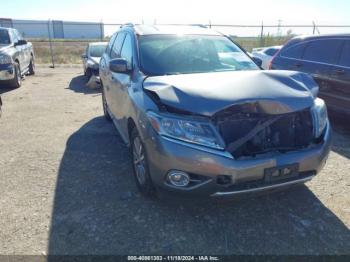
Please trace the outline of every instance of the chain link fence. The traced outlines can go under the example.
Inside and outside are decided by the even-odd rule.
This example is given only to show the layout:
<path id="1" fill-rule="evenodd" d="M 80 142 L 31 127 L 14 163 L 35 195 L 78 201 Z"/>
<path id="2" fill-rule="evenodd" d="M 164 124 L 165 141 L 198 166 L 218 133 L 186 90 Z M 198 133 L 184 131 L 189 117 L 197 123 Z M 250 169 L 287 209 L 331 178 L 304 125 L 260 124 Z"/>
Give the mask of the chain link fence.
<path id="1" fill-rule="evenodd" d="M 25 20 L 16 20 L 0 18 L 0 26 L 17 28 L 25 38 L 32 42 L 35 50 L 37 64 L 46 64 L 54 67 L 58 64 L 77 64 L 81 63 L 81 56 L 84 52 L 89 42 L 108 41 L 110 35 L 117 31 L 123 23 L 86 22 L 75 22 L 52 20 L 43 21 Z M 290 25 L 282 24 L 280 20 L 278 24 L 263 24 L 265 23 L 251 25 L 235 24 L 215 24 L 210 22 L 196 25 L 211 28 L 229 36 L 248 51 L 253 50 L 251 48 L 278 45 L 282 45 L 291 38 L 296 35 L 307 34 L 344 33 L 350 33 L 350 25 L 318 25 L 314 22 L 303 25 Z M 177 25 L 182 26 L 195 24 L 162 24 L 165 25 Z"/>

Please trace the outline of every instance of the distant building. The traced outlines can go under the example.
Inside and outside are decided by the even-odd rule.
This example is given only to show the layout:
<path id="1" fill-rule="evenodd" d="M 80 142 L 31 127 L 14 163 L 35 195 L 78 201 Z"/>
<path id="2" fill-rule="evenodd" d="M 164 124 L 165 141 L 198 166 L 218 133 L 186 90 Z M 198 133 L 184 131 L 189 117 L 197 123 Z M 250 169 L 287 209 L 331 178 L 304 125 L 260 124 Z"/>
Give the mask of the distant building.
<path id="1" fill-rule="evenodd" d="M 0 27 L 8 27 L 15 28 L 22 33 L 24 37 L 31 38 L 49 38 L 49 37 L 57 39 L 103 39 L 104 35 L 104 27 L 102 23 L 84 22 L 76 22 L 56 20 L 20 20 L 5 18 L 0 18 Z"/>

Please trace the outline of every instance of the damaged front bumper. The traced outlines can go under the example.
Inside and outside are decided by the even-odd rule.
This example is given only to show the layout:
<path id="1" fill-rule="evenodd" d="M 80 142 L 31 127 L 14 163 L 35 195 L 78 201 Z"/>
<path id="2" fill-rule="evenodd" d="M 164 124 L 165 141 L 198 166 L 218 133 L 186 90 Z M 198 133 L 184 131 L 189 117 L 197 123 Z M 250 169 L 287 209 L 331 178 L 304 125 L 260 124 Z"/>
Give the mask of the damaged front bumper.
<path id="1" fill-rule="evenodd" d="M 238 195 L 253 193 L 275 189 L 279 189 L 308 181 L 321 170 L 327 159 L 331 146 L 331 129 L 328 122 L 321 142 L 309 148 L 285 153 L 269 153 L 248 159 L 235 160 L 229 152 L 209 149 L 160 136 L 155 133 L 145 140 L 146 149 L 149 156 L 149 166 L 151 175 L 153 182 L 159 189 L 190 196 L 232 197 Z M 266 171 L 273 168 L 289 166 L 291 165 L 297 166 L 297 174 L 289 178 L 272 181 L 266 181 Z M 167 174 L 172 170 L 179 170 L 187 173 L 194 182 L 186 187 L 175 187 L 167 182 Z"/>

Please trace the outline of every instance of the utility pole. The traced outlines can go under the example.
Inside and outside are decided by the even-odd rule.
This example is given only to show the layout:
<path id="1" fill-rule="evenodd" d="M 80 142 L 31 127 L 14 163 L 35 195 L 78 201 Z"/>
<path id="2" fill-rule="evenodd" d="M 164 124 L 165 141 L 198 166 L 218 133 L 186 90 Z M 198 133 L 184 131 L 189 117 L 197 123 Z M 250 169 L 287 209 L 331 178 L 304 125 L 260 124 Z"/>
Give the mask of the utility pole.
<path id="1" fill-rule="evenodd" d="M 282 21 L 281 19 L 278 20 L 277 35 L 279 37 L 281 37 L 282 33 L 281 27 Z"/>
<path id="2" fill-rule="evenodd" d="M 48 34 L 49 40 L 50 50 L 51 58 L 52 66 L 50 67 L 55 68 L 55 64 L 53 52 L 52 41 L 51 35 L 50 24 L 51 22 L 49 18 L 47 25 L 48 25 Z"/>

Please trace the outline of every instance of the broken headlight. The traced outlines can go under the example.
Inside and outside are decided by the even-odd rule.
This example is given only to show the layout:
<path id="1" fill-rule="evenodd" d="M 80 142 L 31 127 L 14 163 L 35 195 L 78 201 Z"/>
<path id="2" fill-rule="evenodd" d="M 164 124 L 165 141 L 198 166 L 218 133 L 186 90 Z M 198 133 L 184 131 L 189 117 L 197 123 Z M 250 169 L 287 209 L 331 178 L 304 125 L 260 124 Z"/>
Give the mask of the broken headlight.
<path id="1" fill-rule="evenodd" d="M 316 138 L 320 137 L 322 134 L 326 126 L 328 121 L 328 117 L 327 110 L 324 100 L 320 99 L 321 98 L 316 98 L 314 101 L 314 105 L 311 110 L 312 112 L 313 121 L 314 125 L 314 134 Z"/>
<path id="2" fill-rule="evenodd" d="M 221 138 L 213 125 L 207 121 L 199 120 L 188 119 L 180 117 L 169 115 L 159 115 L 153 112 L 148 112 L 147 114 L 151 124 L 154 130 L 160 135 L 176 139 L 187 142 L 204 146 L 217 149 L 224 149 L 224 144 Z"/>

